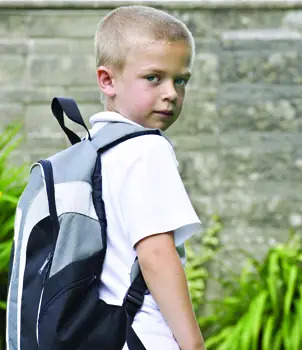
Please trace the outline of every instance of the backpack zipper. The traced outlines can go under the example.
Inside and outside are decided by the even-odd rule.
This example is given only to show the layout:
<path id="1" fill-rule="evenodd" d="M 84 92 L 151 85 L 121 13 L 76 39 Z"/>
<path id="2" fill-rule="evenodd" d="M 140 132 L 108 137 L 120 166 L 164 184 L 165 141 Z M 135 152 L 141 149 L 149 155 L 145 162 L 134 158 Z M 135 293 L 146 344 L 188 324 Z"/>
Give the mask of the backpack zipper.
<path id="1" fill-rule="evenodd" d="M 39 316 L 41 308 L 42 299 L 44 291 L 44 286 L 43 288 L 40 295 L 38 311 L 36 321 L 36 338 L 38 346 L 40 346 L 39 339 L 39 327 L 38 329 L 39 323 Z"/>
<path id="2" fill-rule="evenodd" d="M 94 281 L 96 280 L 96 275 L 92 275 L 73 282 L 72 282 L 64 287 L 52 296 L 48 302 L 44 305 L 42 309 L 39 310 L 38 320 L 38 324 L 41 320 L 45 312 L 48 308 L 58 297 L 72 289 L 75 289 L 80 287 L 85 284 L 83 282 L 90 281 L 86 284 L 89 285 Z"/>
<path id="3" fill-rule="evenodd" d="M 41 275 L 44 273 L 43 281 L 42 282 L 42 286 L 43 288 L 46 281 L 48 278 L 52 261 L 53 257 L 53 253 L 51 251 L 47 257 L 40 269 L 39 268 L 38 274 Z"/>
<path id="4" fill-rule="evenodd" d="M 53 253 L 49 253 L 48 257 L 46 259 L 41 267 L 38 272 L 41 276 L 42 274 L 45 269 L 49 264 L 53 256 Z"/>
<path id="5" fill-rule="evenodd" d="M 39 275 L 42 275 L 44 271 L 46 271 L 43 279 L 42 286 L 42 290 L 40 296 L 38 309 L 36 321 L 36 339 L 38 346 L 40 345 L 39 342 L 39 327 L 38 329 L 39 322 L 39 318 L 41 307 L 42 299 L 44 291 L 44 286 L 45 282 L 48 277 L 53 256 L 53 254 L 52 252 L 48 254 L 48 255 L 38 272 Z"/>

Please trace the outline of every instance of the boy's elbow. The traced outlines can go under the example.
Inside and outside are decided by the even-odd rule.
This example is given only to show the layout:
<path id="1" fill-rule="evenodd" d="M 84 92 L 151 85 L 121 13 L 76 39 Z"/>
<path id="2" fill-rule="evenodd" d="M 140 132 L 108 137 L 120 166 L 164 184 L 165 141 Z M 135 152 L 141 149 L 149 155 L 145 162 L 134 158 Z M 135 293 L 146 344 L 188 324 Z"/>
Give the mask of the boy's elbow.
<path id="1" fill-rule="evenodd" d="M 156 272 L 166 266 L 167 262 L 173 257 L 177 254 L 174 242 L 174 235 L 172 231 L 146 237 L 140 241 L 135 246 L 140 266 L 143 271 Z"/>

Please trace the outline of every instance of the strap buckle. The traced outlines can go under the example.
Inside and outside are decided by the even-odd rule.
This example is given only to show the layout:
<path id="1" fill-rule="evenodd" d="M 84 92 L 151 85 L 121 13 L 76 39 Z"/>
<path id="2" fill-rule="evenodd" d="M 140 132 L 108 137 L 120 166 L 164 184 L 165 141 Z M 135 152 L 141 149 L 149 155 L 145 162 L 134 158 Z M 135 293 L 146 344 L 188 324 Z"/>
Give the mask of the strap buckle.
<path id="1" fill-rule="evenodd" d="M 129 314 L 134 315 L 136 314 L 138 310 L 142 307 L 144 300 L 144 294 L 142 294 L 137 291 L 130 288 L 127 293 L 124 300 L 125 306 Z"/>

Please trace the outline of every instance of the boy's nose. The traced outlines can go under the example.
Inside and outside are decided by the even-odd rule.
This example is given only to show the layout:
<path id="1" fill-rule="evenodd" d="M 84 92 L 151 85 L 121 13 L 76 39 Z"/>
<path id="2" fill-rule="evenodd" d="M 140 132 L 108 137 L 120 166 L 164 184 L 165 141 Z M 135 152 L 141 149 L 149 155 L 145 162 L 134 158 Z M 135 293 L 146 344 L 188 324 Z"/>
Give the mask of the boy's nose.
<path id="1" fill-rule="evenodd" d="M 174 82 L 167 81 L 166 84 L 165 83 L 163 87 L 162 98 L 164 100 L 174 101 L 177 99 L 178 95 L 174 85 Z"/>

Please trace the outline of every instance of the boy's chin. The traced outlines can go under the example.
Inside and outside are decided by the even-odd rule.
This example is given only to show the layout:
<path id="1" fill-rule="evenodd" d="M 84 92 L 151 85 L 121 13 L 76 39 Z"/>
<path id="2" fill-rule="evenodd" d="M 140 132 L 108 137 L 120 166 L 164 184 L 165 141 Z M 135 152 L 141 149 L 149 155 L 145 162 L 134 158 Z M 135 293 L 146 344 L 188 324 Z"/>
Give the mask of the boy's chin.
<path id="1" fill-rule="evenodd" d="M 158 128 L 162 131 L 165 131 L 172 125 L 168 124 L 170 125 L 165 125 L 161 127 Z"/>
<path id="2" fill-rule="evenodd" d="M 157 123 L 154 127 L 154 128 L 159 129 L 162 131 L 166 131 L 173 123 L 168 123 L 161 122 Z"/>
<path id="3" fill-rule="evenodd" d="M 159 118 L 153 119 L 153 120 L 150 124 L 149 128 L 154 128 L 159 129 L 163 131 L 167 131 L 166 130 L 171 127 L 170 126 L 174 124 L 177 119 L 177 116 L 175 119 L 175 116 L 171 116 L 170 118 Z"/>
<path id="4" fill-rule="evenodd" d="M 177 118 L 174 117 L 174 118 L 168 121 L 162 122 L 161 125 L 160 129 L 163 131 L 165 131 L 171 127 L 177 120 L 179 118 L 175 117 Z"/>

